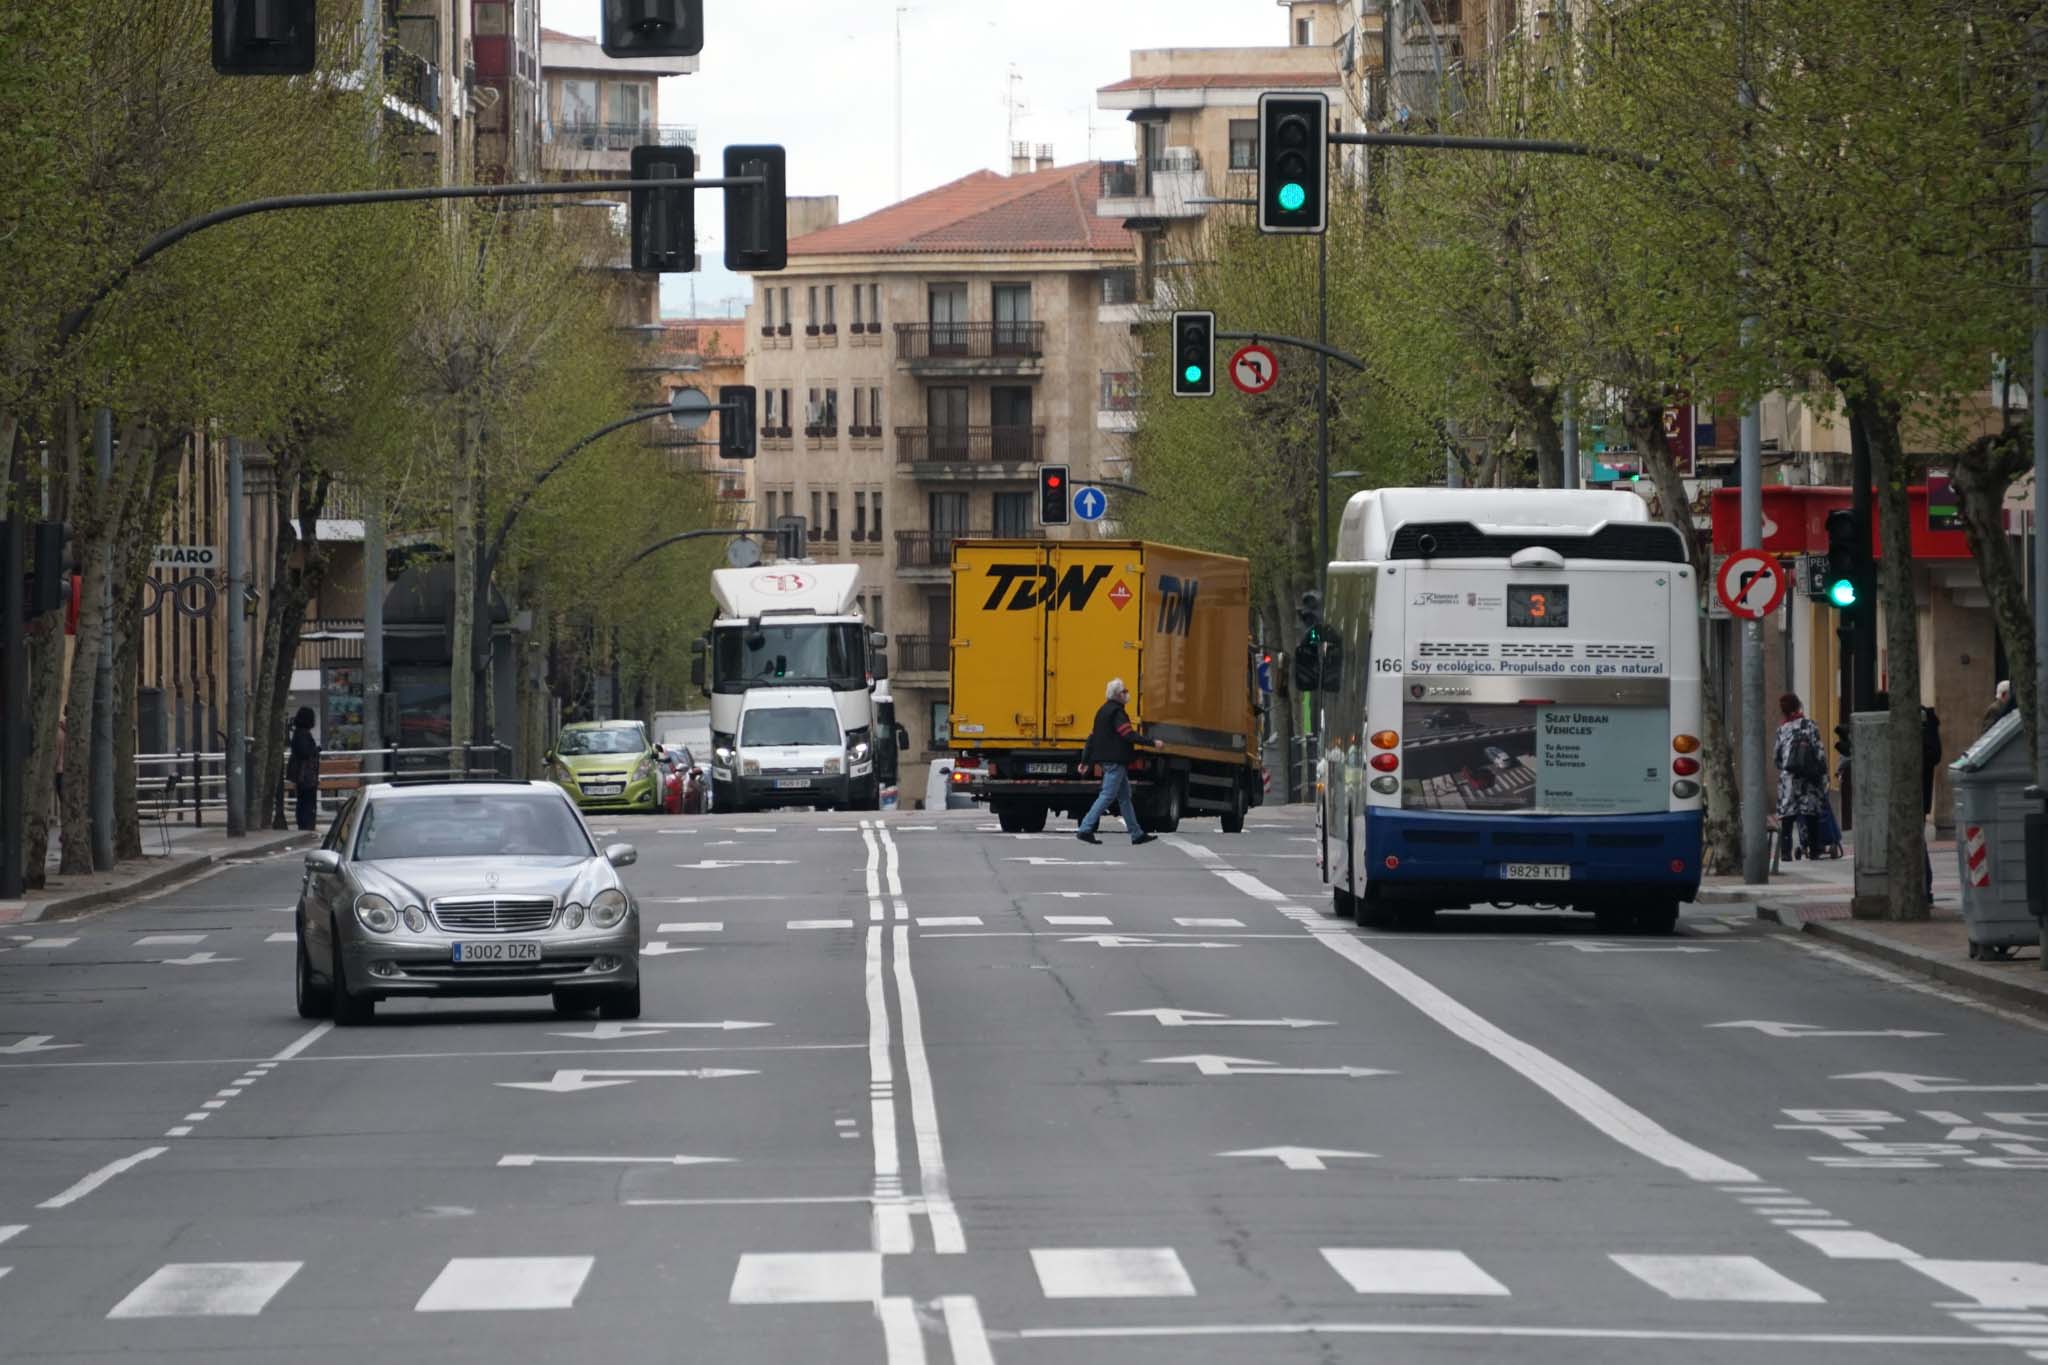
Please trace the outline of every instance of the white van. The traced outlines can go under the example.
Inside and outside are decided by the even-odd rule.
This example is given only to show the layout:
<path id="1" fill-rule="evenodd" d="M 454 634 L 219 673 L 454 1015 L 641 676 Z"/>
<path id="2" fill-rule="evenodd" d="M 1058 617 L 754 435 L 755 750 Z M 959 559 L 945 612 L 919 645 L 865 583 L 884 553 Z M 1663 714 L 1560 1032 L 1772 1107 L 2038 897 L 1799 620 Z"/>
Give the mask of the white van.
<path id="1" fill-rule="evenodd" d="M 833 691 L 825 687 L 768 687 L 745 692 L 731 747 L 721 746 L 715 753 L 716 766 L 732 774 L 719 784 L 719 809 L 728 812 L 792 805 L 868 810 L 878 809 L 873 747 L 865 735 L 849 738 L 843 730 Z"/>

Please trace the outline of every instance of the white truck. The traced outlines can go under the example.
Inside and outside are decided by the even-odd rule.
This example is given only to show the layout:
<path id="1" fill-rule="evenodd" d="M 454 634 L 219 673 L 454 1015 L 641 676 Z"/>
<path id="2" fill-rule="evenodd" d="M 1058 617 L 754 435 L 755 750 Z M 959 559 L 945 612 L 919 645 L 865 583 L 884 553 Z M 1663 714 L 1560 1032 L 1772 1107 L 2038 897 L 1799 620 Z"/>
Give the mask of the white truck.
<path id="1" fill-rule="evenodd" d="M 860 611 L 858 565 L 799 563 L 715 570 L 713 591 L 718 613 L 705 646 L 711 702 L 712 773 L 721 812 L 790 805 L 879 810 L 882 787 L 893 784 L 898 733 L 877 715 L 874 652 L 886 645 L 886 637 L 869 631 Z M 749 714 L 764 713 L 754 727 L 763 738 L 792 722 L 798 700 L 804 713 L 829 709 L 836 728 L 835 744 L 749 743 Z"/>

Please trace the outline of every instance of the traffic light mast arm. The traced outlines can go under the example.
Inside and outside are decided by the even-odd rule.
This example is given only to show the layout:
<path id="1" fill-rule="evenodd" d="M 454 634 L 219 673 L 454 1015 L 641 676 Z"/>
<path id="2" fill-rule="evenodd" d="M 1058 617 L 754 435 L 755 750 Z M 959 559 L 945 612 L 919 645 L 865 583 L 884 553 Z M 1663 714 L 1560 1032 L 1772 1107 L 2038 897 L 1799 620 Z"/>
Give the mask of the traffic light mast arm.
<path id="1" fill-rule="evenodd" d="M 1366 372 L 1367 367 L 1362 360 L 1345 351 L 1308 339 L 1270 333 L 1217 331 L 1216 339 L 1295 347 L 1329 357 L 1361 373 Z"/>
<path id="2" fill-rule="evenodd" d="M 135 272 L 165 250 L 206 229 L 248 217 L 287 210 L 462 199 L 486 199 L 624 192 L 637 190 L 718 189 L 758 187 L 766 182 L 759 175 L 720 178 L 580 181 L 337 192 L 272 197 L 236 204 L 194 217 L 155 236 L 85 302 L 62 319 L 55 342 L 60 349 L 88 324 L 96 308 Z"/>
<path id="3" fill-rule="evenodd" d="M 771 536 L 775 534 L 774 529 L 752 528 L 706 528 L 684 532 L 665 538 L 646 547 L 630 559 L 621 569 L 629 568 L 664 548 L 684 541 L 709 537 L 722 537 Z"/>

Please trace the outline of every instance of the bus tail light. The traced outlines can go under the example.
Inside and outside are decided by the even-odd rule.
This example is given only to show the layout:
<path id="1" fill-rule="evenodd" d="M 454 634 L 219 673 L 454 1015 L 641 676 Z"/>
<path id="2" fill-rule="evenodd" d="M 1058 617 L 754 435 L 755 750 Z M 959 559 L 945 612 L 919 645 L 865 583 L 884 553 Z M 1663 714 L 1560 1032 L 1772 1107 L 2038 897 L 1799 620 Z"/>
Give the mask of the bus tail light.
<path id="1" fill-rule="evenodd" d="M 1399 766 L 1399 757 L 1392 753 L 1383 752 L 1373 756 L 1370 761 L 1371 767 L 1382 773 L 1393 773 Z"/>
<path id="2" fill-rule="evenodd" d="M 1698 738 L 1691 735 L 1682 734 L 1674 737 L 1672 741 L 1672 746 L 1675 751 L 1681 754 L 1692 754 L 1698 752 L 1701 746 Z"/>
<path id="3" fill-rule="evenodd" d="M 1672 768 L 1677 775 L 1684 777 L 1690 777 L 1700 772 L 1700 762 L 1694 758 L 1681 756 L 1673 761 Z"/>
<path id="4" fill-rule="evenodd" d="M 1394 795 L 1399 789 L 1399 783 L 1397 779 L 1391 776 L 1383 775 L 1373 778 L 1370 784 L 1372 790 L 1382 795 Z"/>
<path id="5" fill-rule="evenodd" d="M 1700 794 L 1700 784 L 1689 780 L 1679 779 L 1672 784 L 1673 795 L 1681 799 L 1692 799 Z"/>
<path id="6" fill-rule="evenodd" d="M 1374 747 L 1384 750 L 1393 750 L 1399 746 L 1399 737 L 1397 732 L 1388 729 L 1372 734 L 1370 742 Z"/>
<path id="7" fill-rule="evenodd" d="M 1677 875 L 1683 874 L 1686 869 L 1686 864 L 1684 859 L 1675 858 L 1670 860 L 1669 867 L 1672 874 Z"/>
<path id="8" fill-rule="evenodd" d="M 1397 855 L 1389 854 L 1383 859 L 1385 868 L 1390 871 L 1398 869 L 1400 861 Z"/>

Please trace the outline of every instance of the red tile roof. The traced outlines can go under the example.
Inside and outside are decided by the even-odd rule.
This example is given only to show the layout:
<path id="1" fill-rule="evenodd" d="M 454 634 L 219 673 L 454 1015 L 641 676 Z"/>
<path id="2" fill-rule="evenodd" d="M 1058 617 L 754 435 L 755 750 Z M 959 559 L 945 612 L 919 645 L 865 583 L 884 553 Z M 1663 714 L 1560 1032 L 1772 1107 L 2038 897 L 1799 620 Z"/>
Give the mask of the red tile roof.
<path id="1" fill-rule="evenodd" d="M 667 349 L 736 362 L 743 360 L 745 353 L 745 319 L 684 319 L 670 318 L 663 320 L 664 340 Z"/>
<path id="2" fill-rule="evenodd" d="M 788 247 L 792 256 L 949 253 L 1013 253 L 1079 251 L 1124 252 L 1132 248 L 1132 239 L 1117 220 L 1097 217 L 1096 206 L 1100 196 L 1100 163 L 1090 162 L 1005 177 L 985 169 L 867 216 L 793 239 Z"/>
<path id="3" fill-rule="evenodd" d="M 1314 89 L 1341 86 L 1342 79 L 1335 70 L 1327 66 L 1284 72 L 1243 72 L 1131 77 L 1101 88 L 1098 93 L 1169 89 L 1239 88 L 1285 89 L 1298 88 Z"/>

